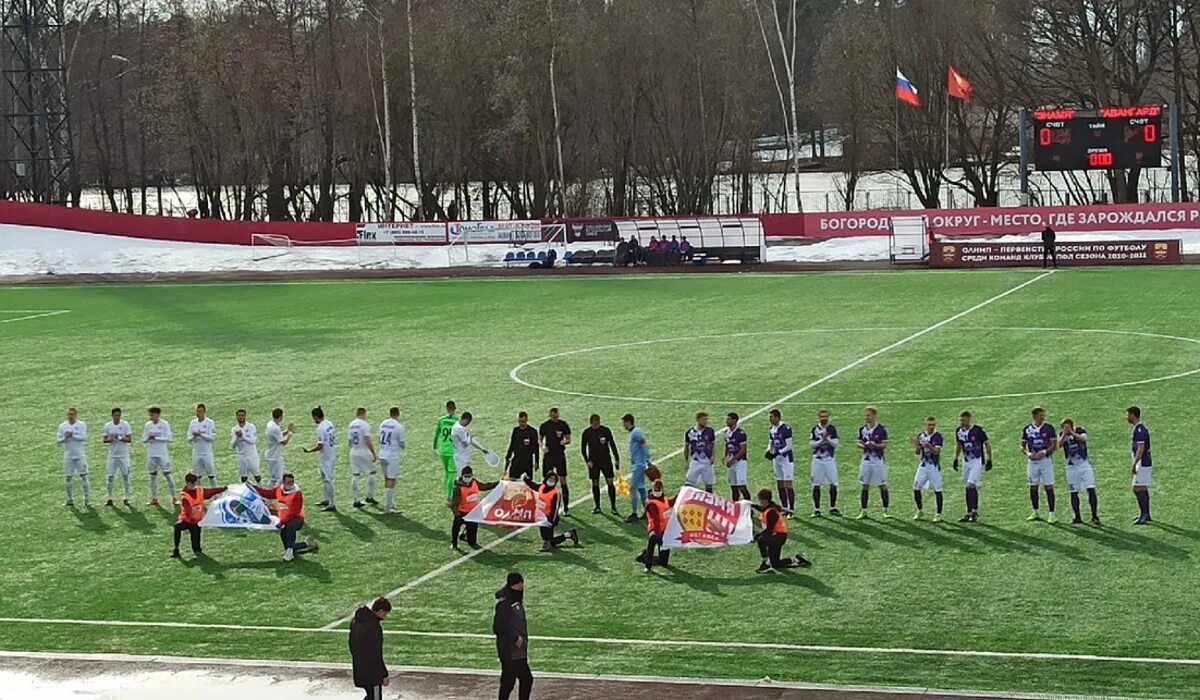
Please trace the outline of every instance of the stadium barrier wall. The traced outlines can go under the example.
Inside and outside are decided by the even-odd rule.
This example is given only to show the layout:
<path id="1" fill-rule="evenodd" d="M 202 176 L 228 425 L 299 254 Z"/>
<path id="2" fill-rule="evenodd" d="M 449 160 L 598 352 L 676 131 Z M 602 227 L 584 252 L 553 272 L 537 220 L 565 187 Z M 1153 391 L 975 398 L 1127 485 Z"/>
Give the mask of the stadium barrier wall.
<path id="1" fill-rule="evenodd" d="M 933 234 L 940 237 L 1029 234 L 1050 226 L 1059 232 L 1159 231 L 1200 228 L 1200 203 L 1041 207 L 913 210 L 758 215 L 767 238 L 796 238 L 825 239 L 856 236 L 887 236 L 889 220 L 894 216 L 928 216 Z M 253 222 L 133 215 L 0 200 L 0 223 L 157 240 L 249 245 L 253 234 L 283 235 L 298 243 L 341 241 L 345 245 L 356 245 L 361 223 Z M 618 234 L 615 218 L 591 219 L 548 219 L 542 223 L 567 224 L 567 242 L 614 242 Z M 443 245 L 435 242 L 413 242 L 408 245 Z M 450 227 L 480 223 L 468 222 Z"/>
<path id="2" fill-rule="evenodd" d="M 1137 240 L 1133 241 L 1074 241 L 1057 243 L 1055 253 L 1058 266 L 1136 265 L 1175 264 L 1182 262 L 1180 240 Z M 953 242 L 939 241 L 932 244 L 929 260 L 932 268 L 980 268 L 1037 266 L 1043 262 L 1043 246 L 1041 242 Z"/>

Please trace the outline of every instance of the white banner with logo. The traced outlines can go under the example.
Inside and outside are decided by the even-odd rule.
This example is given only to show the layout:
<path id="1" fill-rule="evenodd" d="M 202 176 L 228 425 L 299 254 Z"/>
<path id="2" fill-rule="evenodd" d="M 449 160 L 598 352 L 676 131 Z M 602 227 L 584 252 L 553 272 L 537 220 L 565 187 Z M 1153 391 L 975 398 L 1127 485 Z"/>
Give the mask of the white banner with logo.
<path id="1" fill-rule="evenodd" d="M 449 235 L 451 243 L 465 242 L 470 243 L 532 243 L 541 241 L 541 222 L 537 220 L 513 220 L 505 221 L 455 222 L 449 224 Z"/>
<path id="2" fill-rule="evenodd" d="M 271 513 L 264 499 L 255 491 L 245 484 L 236 484 L 206 503 L 207 509 L 200 523 L 200 527 L 208 527 L 269 530 L 278 527 L 279 519 Z"/>
<path id="3" fill-rule="evenodd" d="M 754 541 L 750 502 L 745 501 L 735 502 L 716 494 L 685 486 L 680 490 L 673 507 L 668 513 L 667 527 L 663 539 L 662 549 L 701 548 L 714 548 L 735 545 L 749 544 Z"/>
<path id="4" fill-rule="evenodd" d="M 359 245 L 431 244 L 445 244 L 447 240 L 447 224 L 435 222 L 383 222 L 381 223 L 364 223 L 355 230 Z"/>
<path id="5" fill-rule="evenodd" d="M 507 527 L 548 526 L 549 521 L 544 511 L 544 506 L 534 490 L 523 481 L 501 481 L 468 515 L 464 516 L 464 520 L 491 526 Z"/>

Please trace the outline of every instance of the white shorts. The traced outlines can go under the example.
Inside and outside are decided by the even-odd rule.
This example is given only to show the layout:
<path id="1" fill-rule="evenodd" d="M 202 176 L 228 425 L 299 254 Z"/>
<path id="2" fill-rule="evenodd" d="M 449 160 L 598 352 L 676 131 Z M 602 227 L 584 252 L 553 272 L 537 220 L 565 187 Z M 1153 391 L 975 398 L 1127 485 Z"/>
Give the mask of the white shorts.
<path id="1" fill-rule="evenodd" d="M 786 456 L 776 456 L 773 460 L 773 469 L 776 481 L 792 481 L 794 478 L 794 462 Z"/>
<path id="2" fill-rule="evenodd" d="M 1069 487 L 1071 493 L 1077 493 L 1087 490 L 1096 488 L 1096 482 L 1093 467 L 1087 460 L 1074 465 L 1068 464 L 1066 468 L 1066 474 Z"/>
<path id="3" fill-rule="evenodd" d="M 149 457 L 147 463 L 147 469 L 150 474 L 153 474 L 161 472 L 165 474 L 171 473 L 172 469 L 169 458 L 157 457 Z"/>
<path id="4" fill-rule="evenodd" d="M 261 477 L 260 461 L 257 455 L 251 455 L 249 456 L 238 456 L 238 463 L 239 477 L 244 478 Z"/>
<path id="5" fill-rule="evenodd" d="M 319 472 L 322 482 L 333 482 L 334 478 L 335 464 L 333 460 L 327 462 L 323 460 L 319 463 Z"/>
<path id="6" fill-rule="evenodd" d="M 66 476 L 83 475 L 87 475 L 88 471 L 88 465 L 85 457 L 68 457 L 64 459 L 64 471 Z"/>
<path id="7" fill-rule="evenodd" d="M 385 479 L 392 480 L 400 479 L 400 460 L 397 458 L 389 458 L 379 457 L 379 468 Z"/>
<path id="8" fill-rule="evenodd" d="M 194 455 L 192 461 L 192 473 L 198 476 L 216 477 L 214 458 L 212 455 Z"/>
<path id="9" fill-rule="evenodd" d="M 943 488 L 943 482 L 941 470 L 936 467 L 923 465 L 918 467 L 914 480 L 913 491 L 922 490 L 931 490 L 935 492 L 942 492 Z"/>
<path id="10" fill-rule="evenodd" d="M 1028 484 L 1031 486 L 1053 486 L 1055 482 L 1054 462 L 1049 458 L 1036 461 L 1028 461 Z"/>
<path id="11" fill-rule="evenodd" d="M 350 454 L 350 460 L 351 474 L 354 476 L 361 476 L 375 473 L 376 470 L 375 465 L 369 454 L 365 455 L 360 455 Z"/>
<path id="12" fill-rule="evenodd" d="M 471 466 L 471 461 L 469 456 L 460 458 L 456 454 L 453 458 L 456 470 L 456 475 L 461 477 L 462 472 L 465 467 Z"/>
<path id="13" fill-rule="evenodd" d="M 715 473 L 713 463 L 693 459 L 690 464 L 686 476 L 685 483 L 690 486 L 696 487 L 702 484 L 709 487 L 715 483 Z"/>
<path id="14" fill-rule="evenodd" d="M 275 483 L 281 483 L 286 469 L 284 461 L 280 459 L 278 460 L 267 460 L 268 478 Z"/>
<path id="15" fill-rule="evenodd" d="M 730 486 L 747 486 L 748 482 L 748 464 L 746 460 L 740 460 L 727 469 L 727 478 Z"/>
<path id="16" fill-rule="evenodd" d="M 962 476 L 965 484 L 978 486 L 981 482 L 984 471 L 984 463 L 982 459 L 973 459 L 971 460 L 964 460 Z"/>
<path id="17" fill-rule="evenodd" d="M 110 477 L 120 474 L 124 476 L 129 476 L 130 472 L 130 459 L 127 457 L 119 457 L 109 456 L 107 462 L 106 474 Z"/>
<path id="18" fill-rule="evenodd" d="M 819 486 L 828 485 L 835 486 L 839 485 L 837 464 L 835 459 L 831 457 L 813 457 L 810 470 L 811 482 L 812 486 Z"/>
<path id="19" fill-rule="evenodd" d="M 1139 467 L 1133 477 L 1133 486 L 1139 486 L 1150 487 L 1152 484 L 1152 467 Z"/>
<path id="20" fill-rule="evenodd" d="M 860 467 L 859 482 L 865 486 L 887 486 L 887 468 L 885 460 L 862 460 Z"/>

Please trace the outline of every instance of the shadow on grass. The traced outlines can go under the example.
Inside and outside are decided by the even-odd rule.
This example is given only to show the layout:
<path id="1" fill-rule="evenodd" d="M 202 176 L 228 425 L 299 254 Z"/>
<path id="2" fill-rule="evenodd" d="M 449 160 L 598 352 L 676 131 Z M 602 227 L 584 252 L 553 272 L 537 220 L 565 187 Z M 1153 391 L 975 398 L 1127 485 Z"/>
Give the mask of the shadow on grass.
<path id="1" fill-rule="evenodd" d="M 652 574 L 661 576 L 665 581 L 681 584 L 698 591 L 721 597 L 728 597 L 729 594 L 722 591 L 722 587 L 790 586 L 805 588 L 822 597 L 829 598 L 839 598 L 836 590 L 810 575 L 797 569 L 783 570 L 771 575 L 760 575 L 751 570 L 747 570 L 744 575 L 736 577 L 717 577 L 694 574 L 673 565 L 655 567 Z"/>
<path id="2" fill-rule="evenodd" d="M 374 511 L 368 511 L 367 514 L 378 523 L 389 530 L 417 535 L 432 541 L 443 542 L 449 541 L 449 535 L 451 519 L 447 516 L 445 532 L 439 531 L 427 525 L 423 522 L 411 519 L 401 514 L 390 514 Z"/>
<path id="3" fill-rule="evenodd" d="M 1089 561 L 1089 557 L 1076 547 L 1049 539 L 1025 534 L 1018 531 L 982 523 L 974 523 L 971 528 L 962 528 L 962 532 L 976 528 L 987 531 L 999 538 L 1006 538 L 1012 542 L 1021 544 L 1028 550 L 1042 549 L 1078 561 Z M 1053 532 L 1064 527 L 1060 525 L 1045 525 Z"/>
<path id="4" fill-rule="evenodd" d="M 903 521 L 893 517 L 886 525 L 881 521 L 879 522 L 868 519 L 853 521 L 853 526 L 865 534 L 888 543 L 909 548 L 919 549 L 922 545 L 919 541 L 906 537 L 898 535 L 890 530 L 897 527 L 896 523 L 900 523 L 899 527 L 904 527 Z"/>
<path id="5" fill-rule="evenodd" d="M 604 568 L 582 554 L 584 548 L 576 548 L 571 545 L 566 545 L 549 552 L 544 552 L 532 550 L 527 553 L 512 553 L 498 554 L 490 550 L 482 552 L 470 560 L 472 564 L 477 564 L 491 568 L 506 569 L 511 569 L 516 561 L 553 561 L 571 566 L 576 566 L 592 572 L 601 573 L 609 573 Z"/>
<path id="6" fill-rule="evenodd" d="M 1073 525 L 1064 528 L 1069 532 L 1079 537 L 1109 548 L 1135 554 L 1143 554 L 1155 557 L 1179 560 L 1191 559 L 1191 554 L 1185 549 L 1134 533 L 1104 527 L 1096 528 L 1086 525 Z"/>
<path id="7" fill-rule="evenodd" d="M 354 517 L 339 510 L 335 512 L 331 513 L 343 528 L 350 534 L 361 541 L 368 542 L 376 539 L 376 533 L 374 529 L 359 521 Z"/>
<path id="8" fill-rule="evenodd" d="M 80 529 L 99 534 L 111 529 L 111 526 L 104 522 L 99 513 L 94 507 L 89 506 L 82 508 L 78 508 L 73 506 L 68 509 L 78 522 Z"/>
<path id="9" fill-rule="evenodd" d="M 269 560 L 223 564 L 218 563 L 205 556 L 192 561 L 196 561 L 203 572 L 212 574 L 217 579 L 224 578 L 224 572 L 241 570 L 254 571 L 273 571 L 278 578 L 301 577 L 310 579 L 323 583 L 329 583 L 333 578 L 327 568 L 316 560 L 321 554 L 298 554 L 292 562 L 285 562 L 276 556 Z M 213 563 L 211 570 L 203 563 L 203 558 Z"/>
<path id="10" fill-rule="evenodd" d="M 861 549 L 872 549 L 872 543 L 860 536 L 852 533 L 850 529 L 851 525 L 842 518 L 819 518 L 810 520 L 811 527 L 816 530 L 835 539 L 841 540 Z"/>
<path id="11" fill-rule="evenodd" d="M 980 548 L 971 546 L 969 543 L 947 535 L 958 528 L 957 524 L 906 520 L 902 520 L 897 523 L 899 527 L 912 534 L 918 539 L 939 547 L 951 548 L 960 552 L 972 554 L 985 554 Z"/>
<path id="12" fill-rule="evenodd" d="M 1029 553 L 1032 549 L 1021 543 L 1012 541 L 995 535 L 990 532 L 988 526 L 978 523 L 957 524 L 953 527 L 946 529 L 946 534 L 966 538 L 978 543 L 982 547 L 1003 552 L 1010 552 Z"/>
<path id="13" fill-rule="evenodd" d="M 1150 527 L 1156 527 L 1164 531 L 1196 541 L 1200 541 L 1200 531 L 1183 528 L 1157 521 L 1153 521 Z"/>
<path id="14" fill-rule="evenodd" d="M 143 512 L 127 508 L 120 507 L 111 509 L 123 522 L 128 529 L 139 532 L 150 532 L 155 530 L 155 526 L 150 521 Z"/>

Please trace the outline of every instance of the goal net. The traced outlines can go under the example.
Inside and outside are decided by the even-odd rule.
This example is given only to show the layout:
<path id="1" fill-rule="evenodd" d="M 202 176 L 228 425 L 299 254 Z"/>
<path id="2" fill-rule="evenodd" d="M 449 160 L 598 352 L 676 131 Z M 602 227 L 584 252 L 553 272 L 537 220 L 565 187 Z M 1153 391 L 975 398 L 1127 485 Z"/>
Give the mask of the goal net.
<path id="1" fill-rule="evenodd" d="M 289 254 L 294 246 L 292 239 L 284 234 L 251 233 L 251 257 L 253 261 L 260 261 L 274 258 Z"/>

